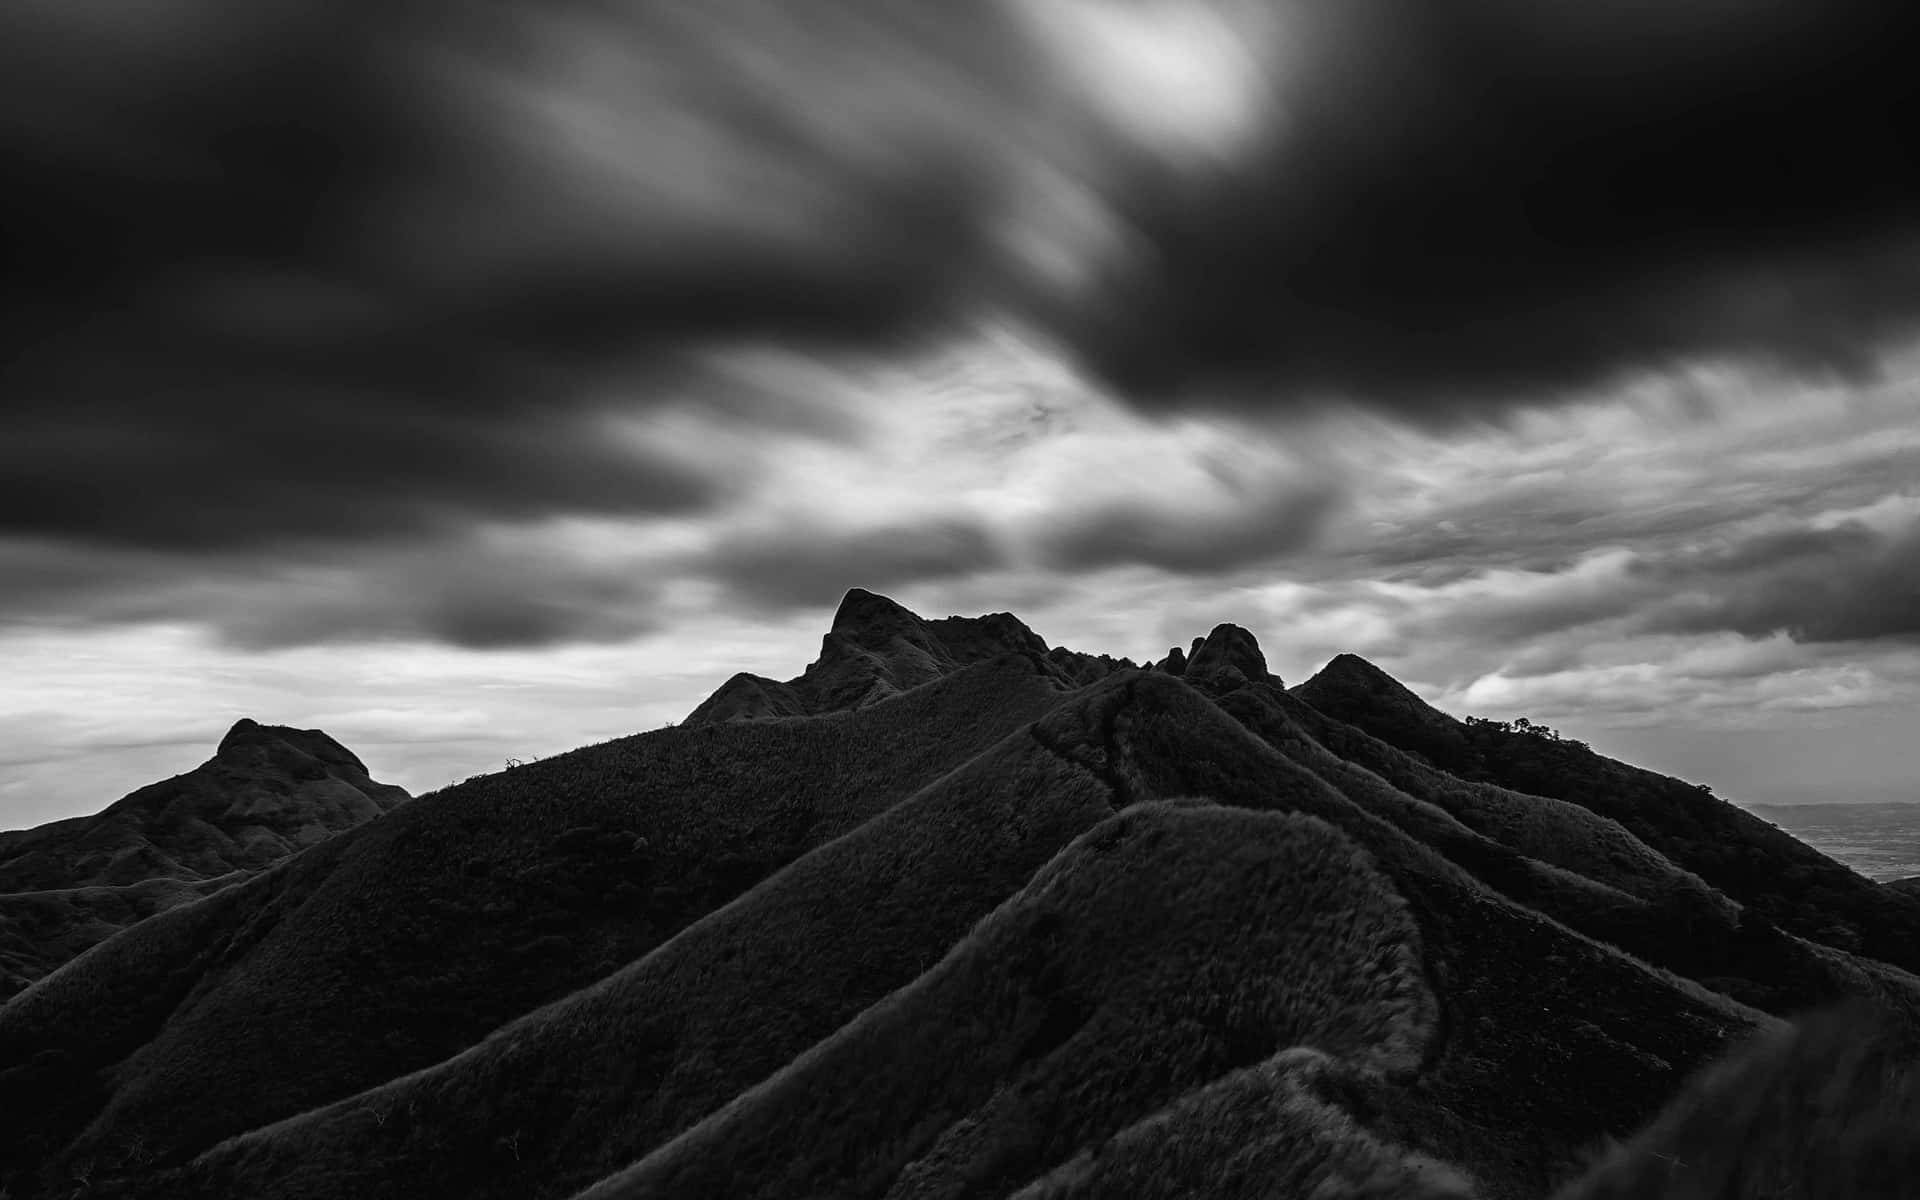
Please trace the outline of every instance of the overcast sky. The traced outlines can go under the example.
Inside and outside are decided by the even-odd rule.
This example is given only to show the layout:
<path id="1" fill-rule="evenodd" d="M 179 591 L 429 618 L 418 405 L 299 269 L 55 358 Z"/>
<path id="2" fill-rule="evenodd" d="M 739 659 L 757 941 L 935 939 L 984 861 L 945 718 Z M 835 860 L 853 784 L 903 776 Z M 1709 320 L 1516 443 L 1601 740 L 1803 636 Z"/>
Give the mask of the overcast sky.
<path id="1" fill-rule="evenodd" d="M 13 269 L 0 286 L 0 828 L 88 811 L 202 760 L 236 717 L 327 729 L 385 778 L 420 792 L 475 772 L 677 720 L 734 671 L 798 674 L 847 586 L 884 591 L 928 616 L 1011 609 L 1052 643 L 1146 660 L 1226 619 L 1251 627 L 1288 683 L 1343 649 L 1366 655 L 1451 712 L 1541 719 L 1600 748 L 1758 802 L 1911 798 L 1920 701 L 1920 41 L 1908 0 L 937 0 L 322 4 L 61 0 L 0 17 L 0 216 Z"/>

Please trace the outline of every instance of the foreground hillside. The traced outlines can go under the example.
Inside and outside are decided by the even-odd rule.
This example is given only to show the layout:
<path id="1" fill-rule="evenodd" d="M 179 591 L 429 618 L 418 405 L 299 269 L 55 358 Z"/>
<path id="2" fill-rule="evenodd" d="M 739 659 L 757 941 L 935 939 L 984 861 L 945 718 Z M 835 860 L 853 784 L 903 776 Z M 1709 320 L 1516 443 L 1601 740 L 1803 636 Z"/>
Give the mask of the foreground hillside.
<path id="1" fill-rule="evenodd" d="M 98 814 L 0 834 L 0 1002 L 61 964 L 137 921 L 227 887 L 336 834 L 373 820 L 407 799 L 405 790 L 373 781 L 358 758 L 322 732 L 261 725 L 244 718 L 229 731 L 209 761 L 185 774 L 139 789 Z"/>
<path id="2" fill-rule="evenodd" d="M 1702 792 L 1605 811 L 1597 798 L 1632 769 L 1595 758 L 1550 796 L 1495 754 L 1458 773 L 1396 724 L 1405 699 L 1343 661 L 1293 693 L 1270 674 L 1251 633 L 1224 625 L 1153 671 L 1050 647 L 1008 615 L 930 621 L 856 590 L 806 673 L 785 683 L 736 676 L 684 726 L 596 746 L 444 790 L 126 933 L 0 1009 L 0 1110 L 24 1116 L 0 1163 L 10 1195 L 181 1197 L 738 1197 L 1427 1196 L 1659 1195 L 1648 1155 L 1720 1156 L 1711 1112 L 1734 1077 L 1784 1098 L 1754 1103 L 1725 1138 L 1774 1146 L 1766 1188 L 1690 1194 L 1813 1196 L 1832 1159 L 1790 1153 L 1809 1118 L 1794 1094 L 1830 1104 L 1911 1103 L 1906 1032 L 1920 1006 L 1920 980 L 1872 952 L 1911 918 L 1911 900 L 1890 889 L 1846 890 L 1845 933 L 1821 924 L 1808 888 L 1725 874 L 1683 834 L 1695 826 L 1745 836 Z M 1888 1031 L 1861 1064 L 1821 1070 L 1794 1064 L 1868 1023 Z M 1848 999 L 1870 1011 L 1796 1041 L 1781 1018 Z M 1688 1079 L 1755 1037 L 1746 1057 L 1687 1092 Z M 1889 1125 L 1865 1133 L 1861 1153 L 1888 1159 Z"/>

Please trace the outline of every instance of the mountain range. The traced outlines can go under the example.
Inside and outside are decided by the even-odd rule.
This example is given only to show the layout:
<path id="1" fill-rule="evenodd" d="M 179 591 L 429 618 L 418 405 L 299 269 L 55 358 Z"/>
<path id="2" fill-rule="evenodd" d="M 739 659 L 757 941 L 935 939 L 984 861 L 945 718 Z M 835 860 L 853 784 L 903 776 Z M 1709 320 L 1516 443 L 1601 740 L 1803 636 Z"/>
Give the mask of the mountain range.
<path id="1" fill-rule="evenodd" d="M 23 940 L 51 970 L 0 1007 L 0 1186 L 9 1197 L 640 1197 L 1517 1197 L 1910 1195 L 1919 1170 L 1920 895 L 1871 882 L 1704 789 L 1603 757 L 1546 729 L 1455 721 L 1364 660 L 1344 654 L 1292 689 L 1273 676 L 1251 632 L 1225 624 L 1151 666 L 1051 647 L 1011 614 L 929 620 L 858 588 L 843 600 L 814 664 L 792 681 L 735 675 L 678 726 L 605 742 L 402 801 L 325 736 L 241 723 L 207 766 L 139 805 L 2 839 L 6 876 L 49 888 L 199 887 L 80 954 Z M 244 762 L 287 782 L 231 787 Z"/>

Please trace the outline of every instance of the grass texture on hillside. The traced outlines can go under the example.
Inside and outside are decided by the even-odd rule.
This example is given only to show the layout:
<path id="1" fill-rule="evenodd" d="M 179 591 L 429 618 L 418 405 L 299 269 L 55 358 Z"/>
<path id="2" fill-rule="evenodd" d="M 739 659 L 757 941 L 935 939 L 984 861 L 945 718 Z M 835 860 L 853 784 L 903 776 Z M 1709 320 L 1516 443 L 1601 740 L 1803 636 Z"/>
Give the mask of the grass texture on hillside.
<path id="1" fill-rule="evenodd" d="M 227 946 L 181 936 L 204 921 L 141 929 L 139 948 L 108 942 L 43 983 L 61 1002 L 0 1008 L 0 1107 L 26 1112 L 25 1131 L 0 1152 L 0 1184 L 10 1170 L 58 1179 L 84 1171 L 142 1177 L 237 1134 L 449 1058 L 513 1018 L 583 987 L 637 958 L 819 844 L 853 828 L 968 760 L 1061 701 L 1057 683 L 1020 657 L 976 665 L 871 709 L 807 719 L 663 730 L 575 751 L 427 795 L 260 878 L 221 908 L 239 928 Z"/>
<path id="2" fill-rule="evenodd" d="M 1375 797 L 1356 800 L 1256 736 L 1193 689 L 1163 675 L 1147 673 L 1107 689 L 1109 711 L 1070 752 L 1116 779 L 1126 795 L 1207 795 L 1226 805 L 1307 813 L 1327 820 L 1367 849 L 1417 914 L 1447 1009 L 1445 1050 L 1422 1076 L 1418 1092 L 1390 1101 L 1419 1134 L 1411 1146 L 1464 1167 L 1488 1197 L 1537 1197 L 1574 1167 L 1584 1146 L 1601 1133 L 1626 1134 L 1654 1113 L 1684 1073 L 1717 1057 L 1729 1038 L 1771 1023 L 1765 1016 L 1676 976 L 1655 969 L 1512 900 L 1369 808 Z"/>
<path id="3" fill-rule="evenodd" d="M 1861 993 L 1851 967 L 1783 933 L 1757 912 L 1736 904 L 1695 876 L 1643 847 L 1626 850 L 1620 843 L 1639 843 L 1613 823 L 1562 801 L 1523 796 L 1482 784 L 1443 785 L 1446 777 L 1364 734 L 1332 720 L 1276 689 L 1253 684 L 1217 698 L 1220 707 L 1290 759 L 1309 768 L 1369 813 L 1381 816 L 1511 899 L 1664 969 L 1777 1015 L 1792 1014 Z M 1496 822 L 1513 843 L 1468 828 L 1454 812 L 1473 817 L 1488 796 L 1509 812 L 1532 802 L 1540 811 L 1525 819 L 1537 832 L 1515 832 L 1512 822 Z M 1540 849 L 1567 866 L 1555 866 L 1527 854 L 1513 844 Z M 1376 764 L 1414 792 L 1403 791 L 1363 764 Z M 1920 987 L 1901 1003 L 1920 1004 Z M 1630 875 L 1616 870 L 1622 861 L 1635 864 Z"/>
<path id="4" fill-rule="evenodd" d="M 1110 1196 L 1140 1200 L 1180 1200 L 1203 1195 L 1211 1200 L 1264 1200 L 1276 1196 L 1310 1196 L 1317 1200 L 1472 1200 L 1472 1182 L 1451 1166 L 1384 1140 L 1355 1116 L 1375 1082 L 1318 1050 L 1298 1046 L 1206 1086 L 1078 1156 L 1015 1195 L 1014 1200 L 1099 1200 Z"/>
<path id="5" fill-rule="evenodd" d="M 1648 1129 L 1613 1151 L 1585 1177 L 1555 1194 L 1555 1200 L 1716 1200 L 1722 1196 L 1771 1200 L 1906 1200 L 1920 1191 L 1920 1042 L 1911 1023 L 1894 1020 L 1864 1004 L 1849 1004 L 1811 1016 L 1790 1029 L 1770 1032 L 1695 1078 Z"/>
<path id="6" fill-rule="evenodd" d="M 1090 775 L 1048 753 L 1022 731 L 855 831 L 808 854 L 737 901 L 701 920 L 640 961 L 585 990 L 528 1015 L 445 1063 L 222 1144 L 206 1154 L 172 1191 L 183 1196 L 320 1200 L 345 1195 L 367 1200 L 439 1194 L 518 1200 L 565 1195 L 640 1157 L 778 1069 L 895 989 L 912 981 L 1073 837 L 1112 813 L 1110 791 Z"/>
<path id="7" fill-rule="evenodd" d="M 1920 899 L 1878 886 L 1757 817 L 1693 785 L 1604 757 L 1581 745 L 1485 723 L 1466 724 L 1430 707 L 1374 666 L 1344 654 L 1293 691 L 1317 710 L 1421 757 L 1442 770 L 1466 780 L 1490 782 L 1515 792 L 1565 800 L 1615 821 L 1641 841 L 1782 930 L 1920 972 Z"/>
<path id="8" fill-rule="evenodd" d="M 1000 1197 L 1195 1088 L 1293 1046 L 1310 1045 L 1374 1072 L 1414 1071 L 1435 1023 L 1435 1002 L 1423 975 L 1416 926 L 1397 896 L 1352 844 L 1318 820 L 1197 805 L 1154 804 L 1131 809 L 1083 834 L 924 977 L 872 1009 L 764 1084 L 587 1195 L 597 1200 L 649 1197 Z"/>

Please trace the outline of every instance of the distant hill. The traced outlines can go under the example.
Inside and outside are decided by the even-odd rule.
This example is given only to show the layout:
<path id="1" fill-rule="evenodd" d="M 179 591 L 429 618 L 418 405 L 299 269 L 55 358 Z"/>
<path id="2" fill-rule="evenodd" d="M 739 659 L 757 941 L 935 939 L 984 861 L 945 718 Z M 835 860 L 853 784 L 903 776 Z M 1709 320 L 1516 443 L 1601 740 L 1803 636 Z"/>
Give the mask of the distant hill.
<path id="1" fill-rule="evenodd" d="M 1514 1198 L 1647 1194 L 1646 1155 L 1698 1156 L 1721 1172 L 1763 1140 L 1778 1191 L 1696 1194 L 1812 1197 L 1847 1165 L 1796 1153 L 1798 1096 L 1822 1089 L 1837 1113 L 1889 1101 L 1920 1006 L 1920 982 L 1894 961 L 1915 901 L 1860 879 L 1701 791 L 1558 743 L 1551 775 L 1530 742 L 1510 747 L 1433 709 L 1360 660 L 1337 662 L 1291 693 L 1270 674 L 1251 631 L 1224 625 L 1153 669 L 1050 647 L 1011 616 L 928 620 L 859 590 L 844 601 L 816 662 L 795 681 L 730 680 L 683 725 L 593 746 L 447 788 L 113 939 L 0 1009 L 0 1111 L 21 1114 L 0 1144 L 0 1183 L 10 1195 L 253 1200 L 715 1197 L 1000 1198 L 1259 1196 Z M 1854 1028 L 1890 1030 L 1868 1057 L 1823 1075 L 1791 1065 L 1827 1053 Z M 1855 1015 L 1792 1032 L 1785 1018 L 1844 1001 Z M 1715 1132 L 1728 1086 L 1755 1102 Z M 1860 1141 L 1869 1156 L 1890 1144 L 1881 1125 Z M 1734 1066 L 1688 1082 L 1742 1045 Z"/>
<path id="2" fill-rule="evenodd" d="M 1857 873 L 1885 884 L 1920 874 L 1920 802 L 1893 801 L 1778 805 L 1744 805 L 1759 818 L 1776 825 L 1803 842 L 1846 864 Z"/>
<path id="3" fill-rule="evenodd" d="M 408 798 L 405 790 L 372 780 L 358 758 L 321 731 L 268 726 L 243 718 L 224 736 L 211 760 L 189 772 L 137 790 L 99 813 L 0 835 L 0 1001 L 128 925 L 240 881 L 300 851 L 382 815 Z"/>

